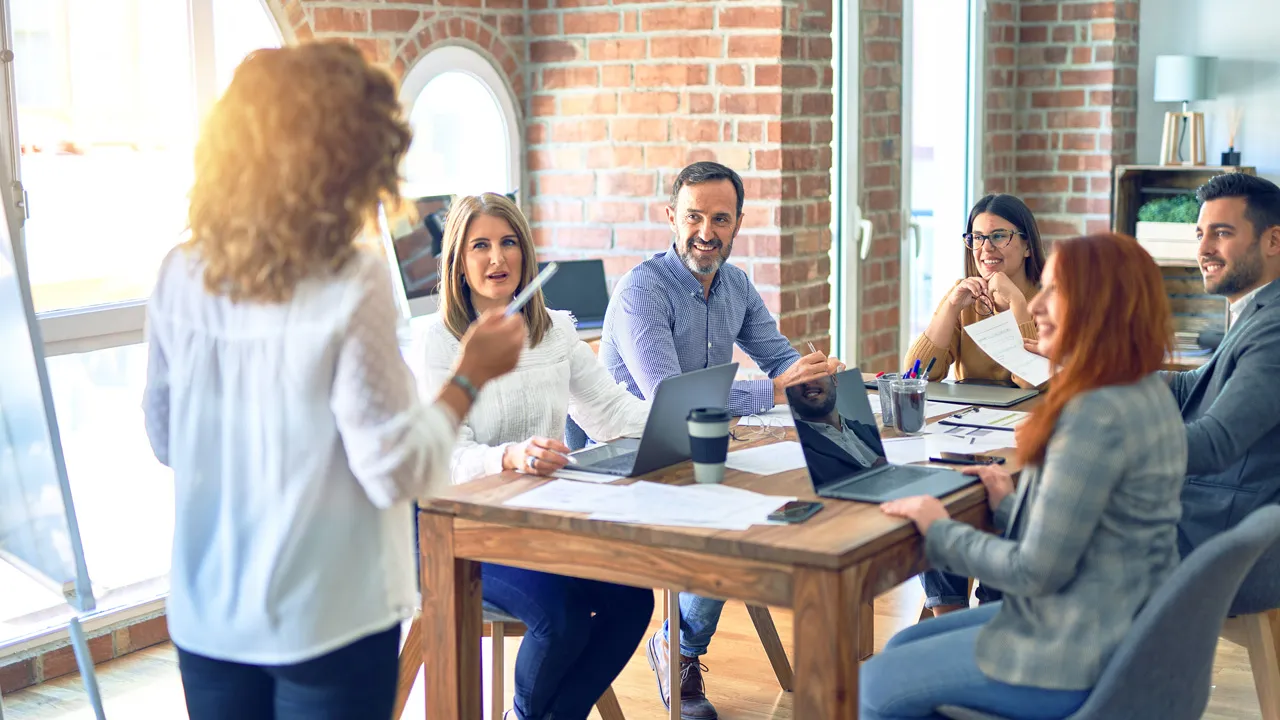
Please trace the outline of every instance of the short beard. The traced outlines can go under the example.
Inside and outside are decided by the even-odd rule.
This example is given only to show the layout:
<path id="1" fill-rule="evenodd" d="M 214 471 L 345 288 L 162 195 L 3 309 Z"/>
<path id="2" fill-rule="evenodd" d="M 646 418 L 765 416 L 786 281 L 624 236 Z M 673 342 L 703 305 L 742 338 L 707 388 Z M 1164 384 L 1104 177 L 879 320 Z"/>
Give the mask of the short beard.
<path id="1" fill-rule="evenodd" d="M 1215 285 L 1211 287 L 1207 281 L 1205 287 L 1206 293 L 1216 295 L 1229 297 L 1249 290 L 1254 287 L 1263 276 L 1264 269 L 1259 237 L 1251 248 L 1255 252 L 1228 268 L 1224 268 L 1225 272 Z"/>
<path id="2" fill-rule="evenodd" d="M 732 250 L 733 244 L 732 239 L 727 243 L 723 243 L 719 249 L 718 257 L 705 265 L 700 265 L 692 251 L 692 238 L 678 245 L 678 254 L 690 271 L 696 275 L 707 276 L 716 274 L 727 260 Z"/>

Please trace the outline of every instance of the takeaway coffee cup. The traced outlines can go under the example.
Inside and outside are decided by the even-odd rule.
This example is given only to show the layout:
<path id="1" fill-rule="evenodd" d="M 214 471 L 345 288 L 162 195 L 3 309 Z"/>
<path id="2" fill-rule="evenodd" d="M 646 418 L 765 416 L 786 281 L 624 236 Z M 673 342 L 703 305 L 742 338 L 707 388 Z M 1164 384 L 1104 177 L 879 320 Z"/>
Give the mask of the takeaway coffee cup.
<path id="1" fill-rule="evenodd" d="M 722 483 L 729 441 L 729 431 L 730 415 L 726 410 L 719 408 L 695 408 L 688 414 L 687 422 L 696 483 Z"/>

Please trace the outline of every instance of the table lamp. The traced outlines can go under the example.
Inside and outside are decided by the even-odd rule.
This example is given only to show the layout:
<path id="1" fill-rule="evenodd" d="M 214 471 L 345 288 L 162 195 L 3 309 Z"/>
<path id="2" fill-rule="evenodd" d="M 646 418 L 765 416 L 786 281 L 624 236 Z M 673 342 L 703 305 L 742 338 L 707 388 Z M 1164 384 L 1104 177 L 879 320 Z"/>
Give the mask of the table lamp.
<path id="1" fill-rule="evenodd" d="M 1204 117 L 1202 113 L 1188 111 L 1188 104 L 1193 101 L 1211 99 L 1215 96 L 1212 84 L 1216 58 L 1201 56 L 1164 55 L 1156 57 L 1154 102 L 1182 102 L 1182 112 L 1167 112 L 1165 118 L 1161 155 L 1161 165 L 1205 165 Z M 1190 146 L 1187 160 L 1182 160 L 1182 135 L 1190 127 Z"/>

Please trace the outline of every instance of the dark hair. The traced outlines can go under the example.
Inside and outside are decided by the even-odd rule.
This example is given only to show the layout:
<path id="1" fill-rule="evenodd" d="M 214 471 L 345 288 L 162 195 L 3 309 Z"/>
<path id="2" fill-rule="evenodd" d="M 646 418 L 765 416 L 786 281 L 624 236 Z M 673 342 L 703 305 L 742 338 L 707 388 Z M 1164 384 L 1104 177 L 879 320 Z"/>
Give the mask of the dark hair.
<path id="1" fill-rule="evenodd" d="M 969 214 L 965 232 L 971 234 L 976 217 L 984 212 L 996 215 L 1009 221 L 1022 233 L 1030 251 L 1029 256 L 1025 258 L 1024 268 L 1027 279 L 1038 287 L 1045 262 L 1045 253 L 1039 229 L 1033 214 L 1023 201 L 1014 196 L 1005 194 L 987 194 L 974 205 Z M 971 252 L 966 252 L 965 269 L 967 277 L 978 276 L 979 272 Z"/>
<path id="2" fill-rule="evenodd" d="M 737 215 L 741 217 L 745 198 L 745 190 L 740 176 L 732 169 L 719 163 L 708 161 L 700 161 L 692 164 L 683 169 L 674 180 L 671 193 L 670 206 L 674 209 L 677 204 L 678 195 L 682 187 L 686 185 L 695 185 L 707 182 L 728 179 L 732 184 L 737 194 Z"/>
<path id="3" fill-rule="evenodd" d="M 1260 237 L 1267 228 L 1280 225 L 1280 187 L 1264 178 L 1242 173 L 1229 173 L 1214 177 L 1197 189 L 1196 196 L 1201 203 L 1216 199 L 1240 197 L 1244 199 L 1246 204 L 1245 217 L 1254 227 L 1256 236 Z"/>

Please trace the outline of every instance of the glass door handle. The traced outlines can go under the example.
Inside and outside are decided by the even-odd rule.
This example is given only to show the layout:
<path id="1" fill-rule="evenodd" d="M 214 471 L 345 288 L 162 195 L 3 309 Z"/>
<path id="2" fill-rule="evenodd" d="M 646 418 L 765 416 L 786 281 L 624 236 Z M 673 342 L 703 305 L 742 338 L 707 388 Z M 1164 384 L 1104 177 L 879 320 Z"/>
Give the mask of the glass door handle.
<path id="1" fill-rule="evenodd" d="M 912 253 L 913 257 L 919 258 L 921 249 L 922 247 L 921 236 L 922 231 L 919 223 L 915 222 L 911 222 L 908 226 L 912 236 L 914 245 L 914 249 Z"/>
<path id="2" fill-rule="evenodd" d="M 859 220 L 859 230 L 860 234 L 859 243 L 859 255 L 860 259 L 865 260 L 868 256 L 870 250 L 873 233 L 873 226 L 872 222 L 864 217 Z"/>

